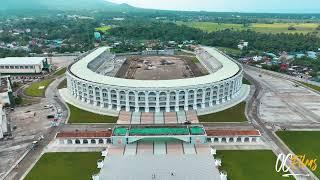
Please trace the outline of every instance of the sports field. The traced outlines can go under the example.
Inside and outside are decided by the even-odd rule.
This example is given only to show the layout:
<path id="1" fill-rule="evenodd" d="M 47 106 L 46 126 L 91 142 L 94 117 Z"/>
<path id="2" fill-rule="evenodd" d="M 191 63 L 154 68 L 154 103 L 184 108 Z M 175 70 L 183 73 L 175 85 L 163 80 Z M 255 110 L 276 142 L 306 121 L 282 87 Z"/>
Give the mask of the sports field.
<path id="1" fill-rule="evenodd" d="M 316 28 L 320 25 L 316 23 L 276 23 L 272 24 L 254 23 L 247 27 L 245 27 L 241 24 L 233 24 L 223 23 L 221 24 L 209 22 L 178 22 L 178 24 L 183 25 L 181 24 L 186 25 L 190 27 L 198 28 L 205 31 L 210 32 L 222 30 L 226 29 L 239 30 L 245 30 L 249 29 L 253 30 L 257 32 L 266 33 L 308 33 L 317 31 Z M 288 26 L 292 26 L 297 30 L 288 30 Z"/>
<path id="2" fill-rule="evenodd" d="M 48 153 L 44 154 L 32 169 L 26 177 L 25 180 L 69 180 L 73 179 L 82 180 L 86 180 L 91 179 L 91 176 L 96 173 L 99 172 L 97 168 L 97 162 L 101 157 L 101 152 L 73 152 L 67 153 L 63 153 Z"/>
<path id="3" fill-rule="evenodd" d="M 320 137 L 320 131 L 280 131 L 276 133 L 287 145 L 296 155 L 306 155 L 306 159 L 313 160 L 313 159 L 317 159 L 318 167 L 314 172 L 316 176 L 320 178 L 320 165 L 318 161 L 320 158 L 320 145 L 319 141 Z"/>
<path id="4" fill-rule="evenodd" d="M 222 165 L 221 169 L 227 172 L 228 179 L 233 180 L 292 180 L 295 178 L 288 178 L 282 177 L 282 173 L 277 173 L 275 169 L 276 160 L 276 156 L 274 155 L 272 151 L 266 150 L 250 150 L 246 151 L 242 150 L 233 150 L 229 151 L 226 150 L 222 151 L 218 151 L 216 156 L 222 160 Z"/>

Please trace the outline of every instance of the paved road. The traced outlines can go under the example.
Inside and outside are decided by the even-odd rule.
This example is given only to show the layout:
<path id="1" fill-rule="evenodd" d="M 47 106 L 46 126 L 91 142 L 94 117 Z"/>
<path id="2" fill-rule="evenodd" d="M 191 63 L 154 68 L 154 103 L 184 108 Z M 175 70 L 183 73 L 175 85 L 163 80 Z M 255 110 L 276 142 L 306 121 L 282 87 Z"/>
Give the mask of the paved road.
<path id="1" fill-rule="evenodd" d="M 11 171 L 8 175 L 6 179 L 7 180 L 18 180 L 22 178 L 23 176 L 28 170 L 40 157 L 43 150 L 54 138 L 57 132 L 59 132 L 62 128 L 65 120 L 68 115 L 67 113 L 68 113 L 67 109 L 61 101 L 60 102 L 58 91 L 57 93 L 57 88 L 60 83 L 65 78 L 61 77 L 57 78 L 54 82 L 50 84 L 46 91 L 46 99 L 48 103 L 48 104 L 52 104 L 54 105 L 56 109 L 62 109 L 63 113 L 63 117 L 61 120 L 61 125 L 58 127 L 53 127 L 49 128 L 47 132 L 44 136 L 44 139 L 40 141 L 39 146 L 28 153 L 16 167 L 16 168 Z"/>
<path id="2" fill-rule="evenodd" d="M 274 134 L 272 130 L 268 129 L 265 122 L 261 120 L 260 116 L 259 115 L 259 107 L 263 89 L 270 89 L 267 87 L 263 85 L 266 85 L 262 82 L 261 82 L 259 78 L 253 78 L 249 75 L 251 74 L 246 74 L 246 77 L 253 82 L 254 82 L 256 89 L 252 99 L 248 102 L 248 105 L 247 114 L 249 118 L 252 122 L 255 128 L 259 129 L 263 136 L 269 143 L 271 147 L 273 152 L 277 155 L 281 153 L 286 154 L 292 153 L 290 149 L 285 145 L 284 145 L 278 137 Z M 305 180 L 317 180 L 318 178 L 311 173 L 308 169 L 300 170 L 302 169 L 298 169 L 293 171 L 296 174 L 307 174 L 307 173 L 311 174 L 311 177 L 297 177 L 297 179 Z M 266 74 L 262 75 L 265 76 Z"/>

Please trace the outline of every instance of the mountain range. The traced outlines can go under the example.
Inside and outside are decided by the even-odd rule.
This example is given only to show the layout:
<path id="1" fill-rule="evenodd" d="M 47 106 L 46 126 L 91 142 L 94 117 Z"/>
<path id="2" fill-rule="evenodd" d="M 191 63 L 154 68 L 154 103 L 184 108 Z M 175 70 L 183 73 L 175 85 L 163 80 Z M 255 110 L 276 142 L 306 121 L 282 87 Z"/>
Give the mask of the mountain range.
<path id="1" fill-rule="evenodd" d="M 138 9 L 138 8 L 131 6 L 127 4 L 118 4 L 114 3 L 104 0 L 1 0 L 0 10 L 34 10 L 112 10 L 117 11 L 134 10 Z"/>

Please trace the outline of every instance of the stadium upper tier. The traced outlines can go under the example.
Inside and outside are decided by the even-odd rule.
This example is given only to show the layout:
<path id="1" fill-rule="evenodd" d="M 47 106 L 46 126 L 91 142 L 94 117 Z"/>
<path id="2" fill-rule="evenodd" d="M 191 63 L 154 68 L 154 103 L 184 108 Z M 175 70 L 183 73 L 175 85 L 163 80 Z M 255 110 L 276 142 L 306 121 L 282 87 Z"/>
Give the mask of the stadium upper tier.
<path id="1" fill-rule="evenodd" d="M 85 80 L 96 83 L 112 85 L 117 86 L 121 86 L 139 88 L 145 87 L 152 88 L 165 88 L 181 86 L 193 86 L 215 82 L 218 82 L 232 77 L 239 73 L 241 69 L 238 64 L 237 64 L 222 54 L 214 48 L 210 47 L 201 47 L 203 52 L 200 53 L 209 53 L 206 55 L 212 56 L 215 60 L 220 61 L 215 64 L 218 64 L 217 67 L 212 67 L 215 66 L 213 62 L 209 63 L 205 60 L 203 64 L 211 73 L 208 75 L 192 78 L 183 79 L 167 80 L 144 80 L 126 79 L 107 76 L 102 75 L 97 73 L 93 71 L 89 68 L 90 63 L 97 58 L 103 53 L 108 50 L 108 47 L 101 47 L 96 50 L 82 59 L 73 64 L 70 69 L 70 73 L 79 78 Z M 205 57 L 200 54 L 197 58 Z"/>

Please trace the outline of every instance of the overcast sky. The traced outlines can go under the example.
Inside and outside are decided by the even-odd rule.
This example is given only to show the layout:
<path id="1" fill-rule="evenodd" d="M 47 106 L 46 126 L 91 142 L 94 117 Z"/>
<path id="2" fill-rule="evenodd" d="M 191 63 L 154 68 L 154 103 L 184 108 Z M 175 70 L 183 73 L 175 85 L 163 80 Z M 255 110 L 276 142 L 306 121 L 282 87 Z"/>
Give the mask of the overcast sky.
<path id="1" fill-rule="evenodd" d="M 270 12 L 293 13 L 320 13 L 320 0 L 108 0 L 116 3 L 127 3 L 134 6 L 146 8 L 160 9 L 175 10 L 193 10 L 200 11 L 198 10 L 213 11 L 251 12 Z"/>

